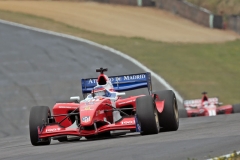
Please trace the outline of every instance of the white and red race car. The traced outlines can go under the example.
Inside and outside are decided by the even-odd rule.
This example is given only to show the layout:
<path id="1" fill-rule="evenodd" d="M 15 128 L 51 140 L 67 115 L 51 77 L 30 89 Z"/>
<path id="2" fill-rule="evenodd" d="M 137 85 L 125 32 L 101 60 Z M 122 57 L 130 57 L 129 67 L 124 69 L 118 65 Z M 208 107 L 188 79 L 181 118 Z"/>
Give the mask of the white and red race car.
<path id="1" fill-rule="evenodd" d="M 100 72 L 99 78 L 89 78 L 81 80 L 82 86 L 82 91 L 84 99 L 81 102 L 79 97 L 71 97 L 70 100 L 58 102 L 54 105 L 52 110 L 52 112 L 48 106 L 36 106 L 31 108 L 29 120 L 29 126 L 30 138 L 32 145 L 36 146 L 41 145 L 49 145 L 52 139 L 60 141 L 60 142 L 68 140 L 68 136 L 74 136 L 78 138 L 85 137 L 86 139 L 90 139 L 98 137 L 107 137 L 112 136 L 112 133 L 117 130 L 128 130 L 132 132 L 139 132 L 143 135 L 156 134 L 162 131 L 176 131 L 179 125 L 178 112 L 178 107 L 175 95 L 173 91 L 167 90 L 152 92 L 151 77 L 151 72 L 127 75 L 121 75 L 109 77 L 103 73 L 107 71 L 107 68 L 101 68 L 96 70 L 96 72 Z M 123 91 L 135 90 L 133 89 L 148 88 L 149 95 L 143 95 L 131 96 L 122 99 L 121 95 L 125 95 Z"/>
<path id="2" fill-rule="evenodd" d="M 222 105 L 222 103 L 220 103 L 217 97 L 209 98 L 208 99 L 207 92 L 202 92 L 203 96 L 202 99 L 185 100 L 183 103 L 184 107 L 184 109 L 179 109 L 179 117 L 182 118 L 190 117 L 205 116 L 215 116 L 221 114 L 225 114 L 240 113 L 240 104 L 236 104 L 232 105 L 228 104 L 229 105 Z"/>

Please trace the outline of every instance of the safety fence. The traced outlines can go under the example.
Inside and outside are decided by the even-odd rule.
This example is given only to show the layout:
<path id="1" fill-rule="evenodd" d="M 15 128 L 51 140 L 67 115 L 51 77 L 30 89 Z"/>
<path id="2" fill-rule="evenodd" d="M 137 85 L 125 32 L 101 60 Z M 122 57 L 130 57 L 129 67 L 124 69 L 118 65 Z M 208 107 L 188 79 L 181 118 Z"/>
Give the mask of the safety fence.
<path id="1" fill-rule="evenodd" d="M 126 5 L 141 6 L 154 6 L 154 1 L 152 0 L 93 0 L 95 1 L 105 3 L 120 4 Z"/>
<path id="2" fill-rule="evenodd" d="M 235 16 L 237 15 L 228 17 L 228 19 L 227 28 L 232 30 L 240 34 L 240 16 Z"/>
<path id="3" fill-rule="evenodd" d="M 155 4 L 157 8 L 159 8 L 167 10 L 179 15 L 192 21 L 199 24 L 203 25 L 207 27 L 214 28 L 222 28 L 222 16 L 215 15 L 210 11 L 206 9 L 195 5 L 184 0 L 155 0 Z"/>

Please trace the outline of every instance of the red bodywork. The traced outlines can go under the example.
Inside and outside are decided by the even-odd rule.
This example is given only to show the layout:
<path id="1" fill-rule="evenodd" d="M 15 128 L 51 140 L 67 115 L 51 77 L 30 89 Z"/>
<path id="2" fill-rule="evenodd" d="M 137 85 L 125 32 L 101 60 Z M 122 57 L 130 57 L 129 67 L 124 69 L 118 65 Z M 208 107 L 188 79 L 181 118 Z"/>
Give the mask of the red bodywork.
<path id="1" fill-rule="evenodd" d="M 39 126 L 38 129 L 39 138 L 44 138 L 64 135 L 85 136 L 96 135 L 105 132 L 115 130 L 132 130 L 136 129 L 135 118 L 136 106 L 135 101 L 137 97 L 146 96 L 144 95 L 140 95 L 138 96 L 134 96 L 122 99 L 120 96 L 115 102 L 116 108 L 122 108 L 120 109 L 128 108 L 132 108 L 126 112 L 129 116 L 122 115 L 121 119 L 114 123 L 113 120 L 113 108 L 111 107 L 112 103 L 109 99 L 104 97 L 96 98 L 87 101 L 83 101 L 79 103 L 56 103 L 53 108 L 53 115 L 55 123 L 50 123 L 43 127 Z M 164 105 L 164 101 L 160 101 L 156 97 L 155 101 L 157 109 L 161 113 L 163 109 Z M 65 116 L 75 110 L 77 110 L 78 115 L 72 115 L 68 117 Z M 75 121 L 79 121 L 79 125 L 72 126 Z"/>
<path id="2" fill-rule="evenodd" d="M 189 100 L 185 100 L 184 102 L 184 106 L 187 112 L 187 116 L 189 117 L 204 116 L 215 116 L 221 114 L 231 114 L 233 110 L 232 105 L 228 105 L 220 106 L 220 104 L 217 97 L 212 98 L 208 98 L 206 94 L 204 94 L 202 98 L 202 99 Z"/>

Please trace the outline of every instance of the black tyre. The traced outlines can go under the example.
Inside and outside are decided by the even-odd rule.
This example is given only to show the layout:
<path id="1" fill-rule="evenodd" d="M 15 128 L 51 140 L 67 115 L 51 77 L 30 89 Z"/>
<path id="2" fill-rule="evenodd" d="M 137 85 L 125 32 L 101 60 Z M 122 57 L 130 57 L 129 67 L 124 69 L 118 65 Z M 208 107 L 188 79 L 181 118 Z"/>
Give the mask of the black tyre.
<path id="1" fill-rule="evenodd" d="M 179 118 L 187 118 L 188 117 L 186 109 L 182 108 L 181 107 L 178 111 L 179 115 Z"/>
<path id="2" fill-rule="evenodd" d="M 50 107 L 44 106 L 34 106 L 36 107 L 32 107 L 30 112 L 29 123 L 30 138 L 32 145 L 36 146 L 41 145 L 49 145 L 51 141 L 51 138 L 41 139 L 41 141 L 39 141 L 38 135 L 38 131 L 37 127 L 39 126 L 39 127 L 43 126 L 43 122 L 48 123 L 48 117 L 52 116 L 51 115 L 51 112 L 49 108 Z"/>
<path id="3" fill-rule="evenodd" d="M 136 110 L 138 121 L 141 127 L 141 134 L 143 135 L 156 134 L 158 133 L 160 129 L 157 110 L 156 111 L 155 103 L 153 100 L 152 96 L 149 95 L 149 96 L 138 97 L 136 100 Z"/>
<path id="4" fill-rule="evenodd" d="M 236 113 L 240 113 L 240 104 L 236 104 L 232 105 L 233 109 L 233 111 L 231 112 Z"/>
<path id="5" fill-rule="evenodd" d="M 179 122 L 178 107 L 175 95 L 173 91 L 171 90 L 166 90 L 162 91 L 155 92 L 152 94 L 157 94 L 161 101 L 165 100 L 164 101 L 164 108 L 162 112 L 163 113 L 158 113 L 159 115 L 159 121 L 160 123 L 161 131 L 175 131 L 177 130 L 179 126 Z"/>

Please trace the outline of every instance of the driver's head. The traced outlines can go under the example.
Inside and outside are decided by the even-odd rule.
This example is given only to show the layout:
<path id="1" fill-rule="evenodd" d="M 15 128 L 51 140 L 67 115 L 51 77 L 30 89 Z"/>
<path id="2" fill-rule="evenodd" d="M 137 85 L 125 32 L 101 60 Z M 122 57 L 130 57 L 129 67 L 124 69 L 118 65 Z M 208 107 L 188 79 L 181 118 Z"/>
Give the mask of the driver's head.
<path id="1" fill-rule="evenodd" d="M 92 94 L 94 94 L 94 96 L 107 96 L 108 91 L 107 93 L 107 91 L 103 86 L 99 85 L 95 87 L 94 87 L 92 91 Z"/>

